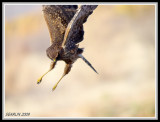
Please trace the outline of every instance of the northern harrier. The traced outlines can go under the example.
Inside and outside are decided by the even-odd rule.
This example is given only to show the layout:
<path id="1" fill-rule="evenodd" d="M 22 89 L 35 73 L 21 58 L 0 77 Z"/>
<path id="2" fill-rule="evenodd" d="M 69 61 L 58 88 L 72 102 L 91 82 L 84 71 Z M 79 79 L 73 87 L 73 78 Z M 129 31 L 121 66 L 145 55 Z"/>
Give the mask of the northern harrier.
<path id="1" fill-rule="evenodd" d="M 82 41 L 83 39 L 84 34 L 83 25 L 87 20 L 88 16 L 92 14 L 94 9 L 96 9 L 97 5 L 81 5 L 78 9 L 78 5 L 44 5 L 43 4 L 42 9 L 46 23 L 48 27 L 50 35 L 50 41 L 51 45 L 50 46 L 46 51 L 47 56 L 52 60 L 50 65 L 50 69 L 43 75 L 38 79 L 37 83 L 39 84 L 44 76 L 56 66 L 57 61 L 62 60 L 66 63 L 65 70 L 64 68 L 64 73 L 60 79 L 55 85 L 52 90 L 55 90 L 58 84 L 64 76 L 70 72 L 73 63 L 79 58 L 82 58 L 97 74 L 97 72 L 89 62 L 82 56 L 83 50 L 83 48 L 79 48 L 79 47 L 78 43 Z"/>

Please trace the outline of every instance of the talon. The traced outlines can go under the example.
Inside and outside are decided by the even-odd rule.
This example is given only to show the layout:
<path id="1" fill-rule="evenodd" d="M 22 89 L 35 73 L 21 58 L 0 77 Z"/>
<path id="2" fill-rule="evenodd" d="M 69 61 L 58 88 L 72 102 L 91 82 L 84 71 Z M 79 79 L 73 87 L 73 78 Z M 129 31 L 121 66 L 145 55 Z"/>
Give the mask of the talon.
<path id="1" fill-rule="evenodd" d="M 52 89 L 53 92 L 56 88 L 58 86 L 56 85 L 55 85 Z"/>
<path id="2" fill-rule="evenodd" d="M 37 80 L 37 84 L 40 84 L 42 80 L 42 78 L 40 78 Z"/>

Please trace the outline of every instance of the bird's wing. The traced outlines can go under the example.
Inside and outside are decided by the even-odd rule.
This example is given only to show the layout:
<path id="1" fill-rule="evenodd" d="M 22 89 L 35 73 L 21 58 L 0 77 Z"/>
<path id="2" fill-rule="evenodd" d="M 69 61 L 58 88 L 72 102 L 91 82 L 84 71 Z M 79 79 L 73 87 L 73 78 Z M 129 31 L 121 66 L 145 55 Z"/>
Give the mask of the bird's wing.
<path id="1" fill-rule="evenodd" d="M 79 7 L 76 5 L 44 5 L 43 4 L 42 9 L 44 16 L 46 22 L 49 30 L 50 36 L 50 43 L 59 47 L 60 46 L 62 45 L 63 40 L 65 32 L 66 29 L 68 24 L 73 17 L 77 10 L 75 10 Z"/>
<path id="2" fill-rule="evenodd" d="M 81 6 L 77 11 L 72 19 L 69 23 L 66 29 L 63 42 L 62 44 L 63 48 L 65 45 L 65 49 L 69 49 L 68 50 L 75 47 L 75 43 L 76 44 L 82 41 L 83 39 L 84 32 L 83 29 L 83 22 L 84 24 L 87 20 L 88 16 L 92 14 L 94 9 L 97 9 L 95 8 L 99 5 L 81 5 Z"/>

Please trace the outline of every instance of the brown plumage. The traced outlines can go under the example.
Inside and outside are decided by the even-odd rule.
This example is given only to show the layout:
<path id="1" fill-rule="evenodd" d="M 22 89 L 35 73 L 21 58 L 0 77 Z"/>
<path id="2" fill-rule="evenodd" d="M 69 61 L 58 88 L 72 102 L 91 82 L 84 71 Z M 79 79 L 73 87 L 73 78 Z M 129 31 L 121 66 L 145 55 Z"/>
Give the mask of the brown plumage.
<path id="1" fill-rule="evenodd" d="M 42 9 L 46 23 L 47 24 L 50 35 L 50 46 L 46 51 L 47 56 L 52 60 L 49 71 L 46 72 L 43 76 L 38 79 L 37 83 L 40 83 L 44 75 L 45 75 L 54 68 L 57 62 L 57 61 L 61 60 L 65 61 L 66 65 L 65 70 L 64 68 L 64 73 L 61 78 L 56 84 L 53 88 L 54 91 L 56 87 L 57 87 L 57 85 L 64 76 L 70 72 L 72 65 L 78 58 L 82 58 L 93 70 L 97 73 L 97 72 L 87 60 L 82 56 L 83 50 L 83 48 L 78 48 L 78 43 L 82 41 L 84 36 L 83 23 L 85 23 L 86 22 L 89 15 L 92 14 L 93 10 L 98 6 L 96 5 L 83 5 L 78 9 L 77 10 L 78 6 L 76 5 L 44 5 L 43 4 Z"/>

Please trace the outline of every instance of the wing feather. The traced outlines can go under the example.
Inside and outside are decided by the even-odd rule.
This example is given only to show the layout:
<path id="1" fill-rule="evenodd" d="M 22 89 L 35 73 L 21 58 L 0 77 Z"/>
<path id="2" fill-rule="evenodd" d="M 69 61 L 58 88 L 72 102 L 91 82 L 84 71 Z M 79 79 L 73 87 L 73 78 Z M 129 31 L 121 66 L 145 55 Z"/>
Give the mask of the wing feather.
<path id="1" fill-rule="evenodd" d="M 83 39 L 84 32 L 83 29 L 83 23 L 85 23 L 86 22 L 88 17 L 92 14 L 94 9 L 97 9 L 95 8 L 99 5 L 82 5 L 77 11 L 72 19 L 69 23 L 66 29 L 63 42 L 62 44 L 63 48 L 65 46 L 66 49 L 71 49 L 73 47 L 74 49 L 75 44 L 76 44 L 82 41 Z"/>
<path id="2" fill-rule="evenodd" d="M 65 32 L 66 29 L 68 24 L 73 17 L 76 12 L 76 10 L 78 6 L 76 5 L 43 5 L 42 8 L 45 20 L 48 27 L 49 32 L 50 36 L 50 41 L 51 45 L 54 44 L 54 45 L 56 44 L 57 46 L 61 46 L 61 44 L 62 44 Z"/>

